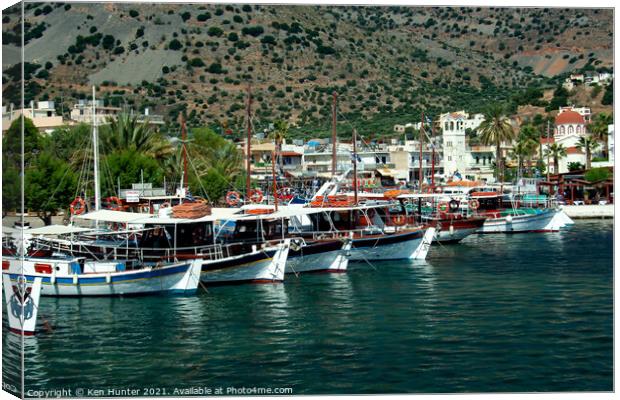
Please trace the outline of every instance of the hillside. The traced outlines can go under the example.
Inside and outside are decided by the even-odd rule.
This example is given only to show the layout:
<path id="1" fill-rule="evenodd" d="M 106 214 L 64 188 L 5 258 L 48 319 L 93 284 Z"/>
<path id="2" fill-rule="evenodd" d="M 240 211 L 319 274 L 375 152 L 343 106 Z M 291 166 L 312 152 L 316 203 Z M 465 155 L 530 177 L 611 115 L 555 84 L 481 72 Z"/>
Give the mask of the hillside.
<path id="1" fill-rule="evenodd" d="M 88 95 L 90 85 L 97 84 L 107 103 L 140 108 L 149 107 L 173 123 L 180 110 L 188 112 L 190 125 L 216 125 L 225 123 L 237 133 L 242 129 L 247 85 L 252 84 L 255 129 L 261 130 L 276 118 L 285 118 L 298 127 L 297 133 L 327 131 L 330 121 L 332 91 L 338 91 L 343 133 L 355 127 L 362 132 L 382 132 L 394 123 L 417 121 L 422 110 L 432 114 L 458 108 L 476 111 L 492 101 L 507 101 L 529 86 L 554 87 L 562 75 L 578 69 L 611 69 L 613 61 L 613 9 L 564 9 L 281 6 L 140 4 L 85 4 L 27 3 L 26 68 L 30 72 L 26 98 L 53 99 L 66 110 L 78 99 Z M 14 8 L 3 11 L 3 101 L 18 101 L 18 76 L 19 10 Z"/>

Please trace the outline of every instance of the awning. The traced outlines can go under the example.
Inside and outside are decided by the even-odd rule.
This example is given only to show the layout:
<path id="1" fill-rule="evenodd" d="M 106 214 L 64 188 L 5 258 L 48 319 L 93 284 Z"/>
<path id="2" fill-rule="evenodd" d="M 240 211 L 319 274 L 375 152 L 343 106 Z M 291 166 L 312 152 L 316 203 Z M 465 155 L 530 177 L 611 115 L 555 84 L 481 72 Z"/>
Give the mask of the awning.
<path id="1" fill-rule="evenodd" d="M 149 214 L 127 212 L 123 211 L 104 210 L 100 210 L 81 215 L 76 216 L 76 218 L 88 220 L 100 221 L 118 223 L 129 223 L 138 220 L 148 218 Z"/>
<path id="2" fill-rule="evenodd" d="M 396 177 L 397 173 L 397 172 L 391 169 L 385 168 L 377 168 L 376 171 L 383 176 Z"/>
<path id="3" fill-rule="evenodd" d="M 58 225 L 50 225 L 47 226 L 25 230 L 24 233 L 35 235 L 62 235 L 90 231 L 93 229 L 74 226 Z"/>
<path id="4" fill-rule="evenodd" d="M 12 227 L 6 226 L 2 226 L 2 234 L 5 235 L 9 235 L 13 233 L 20 232 L 23 230 Z"/>

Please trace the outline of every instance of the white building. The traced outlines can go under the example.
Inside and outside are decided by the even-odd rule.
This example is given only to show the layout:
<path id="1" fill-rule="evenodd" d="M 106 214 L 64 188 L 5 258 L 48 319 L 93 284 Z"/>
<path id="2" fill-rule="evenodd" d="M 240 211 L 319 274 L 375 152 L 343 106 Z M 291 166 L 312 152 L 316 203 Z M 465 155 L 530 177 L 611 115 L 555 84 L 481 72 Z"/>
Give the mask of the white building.
<path id="1" fill-rule="evenodd" d="M 613 78 L 613 74 L 607 73 L 599 73 L 591 76 L 587 76 L 585 79 L 586 84 L 589 85 L 608 84 Z"/>
<path id="2" fill-rule="evenodd" d="M 583 116 L 586 123 L 590 123 L 591 119 L 591 109 L 587 107 L 582 107 L 568 106 L 566 107 L 560 107 L 559 110 L 559 114 L 560 114 L 567 111 L 573 111 L 578 113 Z"/>
<path id="3" fill-rule="evenodd" d="M 8 130 L 13 121 L 19 118 L 22 114 L 27 118 L 31 119 L 36 127 L 41 131 L 46 133 L 50 133 L 55 129 L 65 124 L 61 116 L 56 115 L 55 106 L 54 101 L 40 101 L 36 102 L 36 108 L 34 101 L 31 101 L 29 108 L 15 110 L 12 103 L 9 107 L 3 106 L 2 111 L 2 131 L 4 132 Z"/>
<path id="4" fill-rule="evenodd" d="M 399 124 L 394 125 L 394 132 L 399 133 L 404 133 L 408 127 L 409 128 L 419 130 L 421 126 L 421 122 L 416 122 L 418 123 L 406 123 L 405 125 Z"/>
<path id="5" fill-rule="evenodd" d="M 563 146 L 566 150 L 567 156 L 559 159 L 559 170 L 555 172 L 552 160 L 550 160 L 549 170 L 554 173 L 562 173 L 567 172 L 569 163 L 578 162 L 585 165 L 586 159 L 584 152 L 577 147 L 580 138 L 584 137 L 588 134 L 587 130 L 586 117 L 590 118 L 591 114 L 589 108 L 584 108 L 565 107 L 560 109 L 560 113 L 556 117 L 555 121 L 554 136 L 548 143 L 546 139 L 542 139 L 543 147 L 543 155 L 550 144 L 555 143 Z"/>
<path id="6" fill-rule="evenodd" d="M 450 177 L 458 172 L 464 177 L 472 163 L 474 159 L 466 142 L 466 129 L 476 130 L 484 120 L 483 114 L 476 114 L 469 118 L 469 114 L 464 111 L 445 113 L 440 116 L 440 125 L 442 130 L 443 146 L 443 165 L 445 176 Z M 480 156 L 478 156 L 478 164 L 480 161 Z"/>
<path id="7" fill-rule="evenodd" d="M 80 123 L 92 124 L 93 121 L 92 114 L 93 105 L 92 100 L 79 100 L 77 104 L 74 105 L 70 113 L 71 120 Z M 96 125 L 102 125 L 107 123 L 109 119 L 114 120 L 124 110 L 119 107 L 104 106 L 103 100 L 95 100 Z M 143 114 L 138 115 L 137 122 L 143 122 L 145 121 L 153 125 L 164 125 L 163 116 L 151 114 L 148 108 L 146 108 Z M 129 112 L 133 115 L 133 109 Z"/>

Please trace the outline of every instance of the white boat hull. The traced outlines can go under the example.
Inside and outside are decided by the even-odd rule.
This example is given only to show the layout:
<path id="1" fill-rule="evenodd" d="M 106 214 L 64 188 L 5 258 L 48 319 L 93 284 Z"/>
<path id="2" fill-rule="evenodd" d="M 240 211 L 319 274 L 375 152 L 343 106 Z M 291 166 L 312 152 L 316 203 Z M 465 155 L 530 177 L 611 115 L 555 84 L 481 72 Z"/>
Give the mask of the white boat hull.
<path id="1" fill-rule="evenodd" d="M 35 262 L 27 259 L 24 264 L 24 275 L 29 283 L 38 277 L 42 278 L 41 296 L 106 296 L 137 295 L 161 293 L 195 293 L 198 286 L 202 259 L 197 259 L 174 263 L 165 266 L 126 271 L 106 273 L 96 273 L 65 275 L 46 274 L 33 272 Z M 21 269 L 18 260 L 12 260 L 10 270 L 2 273 L 9 276 L 12 282 L 16 282 L 20 274 Z"/>
<path id="2" fill-rule="evenodd" d="M 450 230 L 448 226 L 448 228 L 436 231 L 433 241 L 436 242 L 458 242 L 462 240 L 468 236 L 475 233 L 479 228 L 463 229 L 456 229 Z"/>
<path id="3" fill-rule="evenodd" d="M 292 273 L 315 272 L 323 271 L 324 272 L 344 272 L 347 270 L 349 258 L 348 255 L 351 248 L 351 241 L 347 241 L 343 244 L 341 249 L 332 251 L 308 255 L 303 255 L 295 257 L 289 257 L 286 264 L 286 273 L 288 274 Z"/>
<path id="4" fill-rule="evenodd" d="M 215 261 L 207 261 L 203 262 L 202 271 L 200 276 L 201 281 L 206 284 L 228 284 L 252 282 L 255 283 L 282 282 L 284 279 L 285 267 L 288 255 L 290 244 L 288 240 L 279 246 L 275 252 L 257 252 L 247 255 L 237 256 Z"/>
<path id="5" fill-rule="evenodd" d="M 408 259 L 425 260 L 435 233 L 435 228 L 431 227 L 417 235 L 412 235 L 404 240 L 395 241 L 391 243 L 382 244 L 378 241 L 373 245 L 359 246 L 354 239 L 349 260 L 354 261 L 362 261 Z"/>
<path id="6" fill-rule="evenodd" d="M 551 231 L 548 227 L 555 214 L 555 210 L 548 210 L 538 214 L 529 214 L 496 218 L 488 218 L 478 233 L 508 233 L 531 232 L 542 232 Z"/>
<path id="7" fill-rule="evenodd" d="M 562 209 L 558 209 L 549 223 L 546 227 L 547 230 L 552 231 L 558 231 L 561 229 L 565 228 L 570 225 L 574 225 L 574 222 Z"/>

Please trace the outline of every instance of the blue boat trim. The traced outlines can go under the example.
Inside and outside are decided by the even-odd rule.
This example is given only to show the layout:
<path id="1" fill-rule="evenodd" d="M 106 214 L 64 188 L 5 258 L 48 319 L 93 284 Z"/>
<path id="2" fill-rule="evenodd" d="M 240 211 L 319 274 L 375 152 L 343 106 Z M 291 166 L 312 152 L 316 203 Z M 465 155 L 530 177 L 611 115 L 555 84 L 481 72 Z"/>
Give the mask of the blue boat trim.
<path id="1" fill-rule="evenodd" d="M 147 271 L 125 273 L 121 275 L 111 275 L 111 284 L 125 283 L 138 280 L 149 279 L 185 273 L 192 263 L 188 263 L 173 267 L 154 269 Z M 78 275 L 78 285 L 92 285 L 103 284 L 107 286 L 106 277 L 87 277 L 82 275 Z M 57 277 L 56 280 L 56 284 L 65 285 L 74 285 L 73 278 Z M 51 284 L 51 276 L 46 276 L 36 275 L 36 277 L 42 276 L 42 284 Z M 34 281 L 35 276 L 31 275 L 24 275 L 28 283 Z M 21 274 L 9 274 L 11 280 L 16 280 Z"/>

